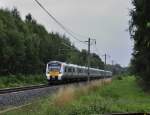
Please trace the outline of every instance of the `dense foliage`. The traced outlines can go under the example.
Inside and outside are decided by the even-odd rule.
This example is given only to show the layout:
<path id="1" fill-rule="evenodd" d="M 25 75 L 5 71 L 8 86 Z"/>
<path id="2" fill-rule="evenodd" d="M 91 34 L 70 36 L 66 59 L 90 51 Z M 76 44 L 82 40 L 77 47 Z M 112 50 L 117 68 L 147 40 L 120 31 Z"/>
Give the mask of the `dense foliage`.
<path id="1" fill-rule="evenodd" d="M 107 63 L 106 70 L 107 70 L 111 71 L 113 74 L 114 75 L 118 75 L 129 74 L 128 70 L 126 69 L 129 67 L 121 67 L 121 65 L 117 64 L 112 65 L 108 64 Z"/>
<path id="2" fill-rule="evenodd" d="M 150 87 L 150 0 L 132 0 L 132 3 L 134 6 L 133 10 L 131 10 L 130 14 L 132 17 L 131 21 L 130 22 L 130 29 L 131 37 L 133 38 L 134 42 L 134 50 L 132 62 L 132 68 L 134 72 L 135 73 L 136 73 L 140 82 L 144 88 L 149 89 Z"/>
<path id="3" fill-rule="evenodd" d="M 1 9 L 0 12 L 0 74 L 2 75 L 23 73 L 21 74 L 28 74 L 43 73 L 45 70 L 45 65 L 48 61 L 53 60 L 57 60 L 76 64 L 83 65 L 87 65 L 87 51 L 85 50 L 79 51 L 75 46 L 71 45 L 71 43 L 68 38 L 64 35 L 65 36 L 62 36 L 57 33 L 48 33 L 46 29 L 41 25 L 37 23 L 35 19 L 33 19 L 31 13 L 26 16 L 24 22 L 21 18 L 19 13 L 16 8 L 11 11 Z M 101 60 L 99 56 L 95 54 L 91 54 L 91 63 L 92 67 L 94 67 L 103 68 L 104 64 Z"/>
<path id="4" fill-rule="evenodd" d="M 32 75 L 26 75 L 18 74 L 16 75 L 10 75 L 0 76 L 0 89 L 5 88 L 20 87 L 34 85 L 45 84 L 47 83 L 46 78 L 47 77 L 43 77 L 43 74 L 39 75 L 41 74 L 35 75 L 36 74 Z"/>

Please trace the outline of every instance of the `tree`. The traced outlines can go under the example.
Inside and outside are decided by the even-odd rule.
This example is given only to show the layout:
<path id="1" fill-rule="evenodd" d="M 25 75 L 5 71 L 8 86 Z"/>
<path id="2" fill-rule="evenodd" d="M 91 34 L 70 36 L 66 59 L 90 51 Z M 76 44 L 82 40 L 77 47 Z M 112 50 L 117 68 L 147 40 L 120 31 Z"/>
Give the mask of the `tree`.
<path id="1" fill-rule="evenodd" d="M 9 74 L 16 74 L 20 73 L 25 74 L 31 74 L 44 73 L 45 71 L 45 67 L 47 62 L 52 60 L 56 60 L 65 62 L 69 62 L 75 64 L 86 66 L 87 64 L 87 54 L 88 54 L 86 50 L 79 51 L 76 47 L 72 45 L 69 39 L 65 35 L 61 35 L 58 33 L 48 33 L 44 26 L 41 26 L 43 25 L 37 23 L 35 19 L 33 19 L 31 14 L 27 14 L 25 21 L 22 20 L 17 9 L 13 9 L 12 11 L 6 10 L 0 10 L 0 62 L 1 60 L 0 67 L 0 75 Z M 100 58 L 95 54 L 91 54 L 92 66 L 93 67 L 101 67 L 102 62 Z M 62 52 L 61 49 L 65 49 Z"/>
<path id="2" fill-rule="evenodd" d="M 20 20 L 21 18 L 20 19 L 20 14 L 18 10 L 16 9 L 18 8 L 14 8 L 11 12 L 12 12 L 12 15 L 16 18 Z"/>
<path id="3" fill-rule="evenodd" d="M 31 22 L 33 19 L 32 20 L 32 15 L 30 13 L 26 15 L 26 20 L 27 22 Z"/>
<path id="4" fill-rule="evenodd" d="M 130 28 L 129 26 L 131 37 L 134 41 L 134 46 L 133 57 L 131 61 L 132 65 L 132 69 L 134 72 L 138 77 L 137 77 L 139 81 L 145 90 L 150 88 L 150 23 L 149 25 L 150 19 L 150 0 L 132 0 L 132 3 L 134 7 L 130 12 L 130 14 L 132 18 L 130 21 Z"/>

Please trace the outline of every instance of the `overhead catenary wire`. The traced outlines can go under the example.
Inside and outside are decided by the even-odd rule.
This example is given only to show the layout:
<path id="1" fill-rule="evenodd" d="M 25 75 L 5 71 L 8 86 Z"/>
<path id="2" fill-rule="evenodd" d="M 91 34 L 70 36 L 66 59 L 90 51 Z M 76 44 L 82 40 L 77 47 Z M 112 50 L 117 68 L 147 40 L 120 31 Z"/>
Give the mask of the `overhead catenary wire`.
<path id="1" fill-rule="evenodd" d="M 101 53 L 98 49 L 96 43 L 95 46 L 92 47 L 94 48 L 96 53 L 101 57 L 103 55 Z"/>
<path id="2" fill-rule="evenodd" d="M 46 14 L 52 19 L 67 33 L 74 39 L 77 40 L 79 42 L 84 44 L 86 44 L 86 41 L 82 41 L 76 37 L 76 36 L 79 36 L 83 38 L 88 38 L 82 35 L 76 33 L 77 33 L 72 31 L 73 31 L 67 28 L 61 23 L 38 0 L 32 0 L 35 1 L 40 6 L 40 8 L 42 8 Z M 63 42 L 62 44 L 68 47 L 68 48 L 74 48 L 73 47 Z M 99 54 L 99 52 L 96 46 L 96 50 L 98 51 L 97 53 Z M 77 35 L 75 36 L 75 35 Z"/>
<path id="3" fill-rule="evenodd" d="M 95 46 L 93 46 L 94 49 L 97 54 L 103 59 L 103 57 L 105 57 L 106 55 L 107 59 L 111 59 L 112 57 L 108 54 L 104 53 L 106 54 L 102 54 L 98 49 L 96 43 Z M 104 60 L 105 62 L 105 59 Z"/>
<path id="4" fill-rule="evenodd" d="M 61 28 L 73 38 L 78 41 L 84 43 L 84 41 L 82 41 L 72 34 L 73 33 L 75 33 L 67 28 L 54 17 L 42 4 L 37 0 L 32 0 L 34 1 L 47 13 L 49 17 L 55 21 Z"/>

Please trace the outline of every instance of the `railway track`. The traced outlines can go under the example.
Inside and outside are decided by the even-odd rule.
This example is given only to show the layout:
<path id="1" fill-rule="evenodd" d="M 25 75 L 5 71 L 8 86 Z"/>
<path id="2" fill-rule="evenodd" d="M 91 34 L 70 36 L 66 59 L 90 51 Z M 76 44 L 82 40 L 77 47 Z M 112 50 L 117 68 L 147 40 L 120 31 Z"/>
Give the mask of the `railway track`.
<path id="1" fill-rule="evenodd" d="M 48 85 L 42 84 L 40 85 L 35 85 L 22 87 L 8 88 L 0 89 L 0 94 L 2 94 L 9 93 L 22 91 L 36 89 L 40 88 L 51 87 Z"/>
<path id="2" fill-rule="evenodd" d="M 8 108 L 11 106 L 11 107 L 15 107 L 23 105 L 27 103 L 29 103 L 33 101 L 33 100 L 37 100 L 41 98 L 43 98 L 43 96 L 47 96 L 52 95 L 56 92 L 61 88 L 71 85 L 76 85 L 79 83 L 68 83 L 66 84 L 60 84 L 46 85 L 40 84 L 42 85 L 37 85 L 24 87 L 8 88 L 4 89 L 0 89 L 0 111 Z"/>
<path id="3" fill-rule="evenodd" d="M 76 82 L 72 82 L 70 83 L 63 83 L 57 84 L 59 83 L 49 85 L 47 84 L 35 85 L 20 87 L 8 88 L 0 89 L 0 95 L 3 94 L 15 92 L 23 91 L 36 89 L 50 87 L 59 85 L 63 85 L 67 84 L 65 85 L 70 84 L 78 84 Z M 82 82 L 83 82 L 83 81 L 82 80 Z M 84 80 L 84 82 L 85 82 L 85 81 Z"/>
<path id="4" fill-rule="evenodd" d="M 50 85 L 46 84 L 35 85 L 27 86 L 20 87 L 8 88 L 0 89 L 0 94 L 3 94 L 15 92 L 23 91 L 36 89 L 50 87 L 60 85 L 74 84 L 85 83 L 87 83 L 87 81 L 83 81 L 77 82 L 73 81 L 75 82 L 69 82 L 55 83 Z"/>
<path id="5" fill-rule="evenodd" d="M 45 84 L 29 86 L 25 87 L 21 87 L 11 88 L 0 89 L 0 113 L 4 113 L 3 112 L 2 110 L 7 111 L 7 108 L 9 111 L 9 107 L 18 107 L 29 103 L 35 100 L 37 100 L 44 97 L 45 96 L 53 95 L 54 93 L 58 91 L 62 88 L 64 87 L 68 87 L 74 85 L 76 86 L 81 85 L 79 86 L 88 84 L 88 82 L 86 81 L 81 81 L 83 82 L 64 83 L 49 85 Z"/>
<path id="6" fill-rule="evenodd" d="M 78 84 L 75 82 L 72 82 L 68 83 L 56 83 L 49 85 L 47 84 L 35 85 L 28 86 L 20 87 L 8 88 L 0 89 L 0 94 L 3 94 L 15 92 L 23 91 L 36 89 L 49 87 L 61 85 L 63 85 L 67 84 L 65 85 L 70 84 Z"/>

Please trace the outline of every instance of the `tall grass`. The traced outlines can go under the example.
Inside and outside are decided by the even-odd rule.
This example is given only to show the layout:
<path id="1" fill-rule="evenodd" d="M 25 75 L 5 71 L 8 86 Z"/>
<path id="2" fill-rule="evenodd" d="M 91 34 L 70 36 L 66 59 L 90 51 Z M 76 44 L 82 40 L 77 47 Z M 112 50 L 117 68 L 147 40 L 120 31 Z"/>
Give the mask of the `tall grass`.
<path id="1" fill-rule="evenodd" d="M 57 93 L 53 96 L 54 98 L 53 102 L 55 105 L 60 107 L 60 106 L 64 107 L 63 106 L 72 102 L 79 99 L 82 96 L 84 96 L 96 91 L 101 87 L 104 85 L 111 83 L 111 79 L 107 80 L 109 79 L 105 80 L 100 80 L 89 82 L 91 83 L 83 84 L 82 85 L 75 87 L 77 86 L 73 86 L 73 85 L 68 87 L 68 86 L 65 87 L 60 89 Z"/>
<path id="2" fill-rule="evenodd" d="M 111 84 L 110 83 L 109 85 L 110 81 L 105 82 L 99 81 L 94 82 L 90 84 L 78 86 L 67 86 L 64 88 L 60 90 L 56 94 L 45 99 L 39 100 L 41 101 L 36 102 L 29 106 L 3 114 L 4 115 L 14 115 L 18 114 L 23 115 L 85 115 L 110 113 L 125 112 L 150 112 L 150 94 L 147 94 L 142 91 L 138 86 L 134 77 L 130 76 L 131 77 L 124 77 L 120 80 L 117 79 L 113 80 Z"/>
<path id="3" fill-rule="evenodd" d="M 45 83 L 47 82 L 46 77 L 43 75 L 25 75 L 19 74 L 17 75 L 2 76 L 0 76 L 0 88 L 1 88 L 16 87 L 30 85 L 40 84 Z"/>

